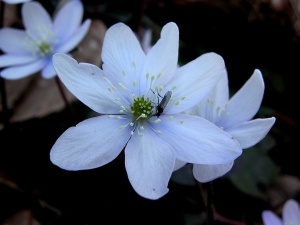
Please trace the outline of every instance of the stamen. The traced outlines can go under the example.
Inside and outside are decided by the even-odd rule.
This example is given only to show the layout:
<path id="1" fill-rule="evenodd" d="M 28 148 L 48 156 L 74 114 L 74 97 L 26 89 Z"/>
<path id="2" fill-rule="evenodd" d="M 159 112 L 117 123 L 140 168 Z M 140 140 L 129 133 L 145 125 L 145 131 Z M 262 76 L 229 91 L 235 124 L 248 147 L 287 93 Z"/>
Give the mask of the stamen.
<path id="1" fill-rule="evenodd" d="M 118 82 L 118 86 L 124 91 L 126 91 L 126 88 L 123 84 L 119 83 Z"/>

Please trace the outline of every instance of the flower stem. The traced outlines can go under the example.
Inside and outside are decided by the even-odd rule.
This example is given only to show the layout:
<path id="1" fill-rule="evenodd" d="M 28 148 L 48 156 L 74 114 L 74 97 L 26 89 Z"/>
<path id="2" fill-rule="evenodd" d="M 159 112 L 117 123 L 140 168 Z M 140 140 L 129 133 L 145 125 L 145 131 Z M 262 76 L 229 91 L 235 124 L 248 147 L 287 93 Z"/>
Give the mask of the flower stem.
<path id="1" fill-rule="evenodd" d="M 9 124 L 9 116 L 7 104 L 7 99 L 6 92 L 5 81 L 1 76 L 0 78 L 0 91 L 1 97 L 2 111 L 2 115 L 3 123 L 5 127 Z M 2 0 L 1 2 L 0 9 L 0 30 L 3 26 L 4 22 L 4 10 L 5 4 Z M 0 54 L 2 54 L 2 52 L 0 49 Z"/>
<path id="2" fill-rule="evenodd" d="M 71 116 L 72 119 L 75 125 L 76 121 L 75 115 L 67 99 L 62 86 L 60 81 L 58 77 L 59 76 L 55 76 L 55 80 L 57 85 L 62 98 L 65 104 L 65 106 Z"/>
<path id="3" fill-rule="evenodd" d="M 207 209 L 208 223 L 209 225 L 213 225 L 215 223 L 214 220 L 213 203 L 213 190 L 212 181 L 208 183 L 207 188 Z"/>

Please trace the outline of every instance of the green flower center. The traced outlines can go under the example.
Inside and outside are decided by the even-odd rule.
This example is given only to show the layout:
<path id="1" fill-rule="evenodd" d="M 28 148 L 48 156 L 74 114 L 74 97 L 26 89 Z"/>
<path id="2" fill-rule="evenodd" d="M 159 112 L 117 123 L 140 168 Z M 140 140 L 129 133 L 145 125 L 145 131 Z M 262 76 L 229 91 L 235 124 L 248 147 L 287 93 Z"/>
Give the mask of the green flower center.
<path id="1" fill-rule="evenodd" d="M 153 114 L 153 109 L 156 107 L 149 99 L 148 97 L 146 100 L 144 96 L 139 97 L 135 98 L 133 104 L 130 106 L 131 108 L 132 113 L 135 119 L 146 120 L 152 116 Z"/>
<path id="2" fill-rule="evenodd" d="M 51 54 L 52 50 L 53 50 L 51 45 L 47 42 L 41 42 L 38 46 L 39 49 L 42 56 L 47 56 Z"/>

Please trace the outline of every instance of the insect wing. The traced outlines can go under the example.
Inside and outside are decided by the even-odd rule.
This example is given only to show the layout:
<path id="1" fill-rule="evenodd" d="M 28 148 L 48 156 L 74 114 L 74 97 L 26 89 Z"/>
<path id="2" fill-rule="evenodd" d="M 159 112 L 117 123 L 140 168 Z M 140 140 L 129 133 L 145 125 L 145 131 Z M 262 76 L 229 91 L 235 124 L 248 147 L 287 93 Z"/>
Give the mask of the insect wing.
<path id="1" fill-rule="evenodd" d="M 167 105 L 171 97 L 172 93 L 171 91 L 167 91 L 164 96 L 159 105 L 161 107 L 159 108 L 165 109 L 165 108 Z"/>

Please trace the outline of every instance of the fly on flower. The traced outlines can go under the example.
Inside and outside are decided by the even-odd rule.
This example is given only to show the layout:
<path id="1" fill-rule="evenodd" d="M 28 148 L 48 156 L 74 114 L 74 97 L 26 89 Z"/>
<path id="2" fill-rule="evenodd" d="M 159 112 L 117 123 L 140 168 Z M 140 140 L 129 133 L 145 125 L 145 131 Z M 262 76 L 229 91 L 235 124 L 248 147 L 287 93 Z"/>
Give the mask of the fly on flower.
<path id="1" fill-rule="evenodd" d="M 156 114 L 154 114 L 158 117 L 162 114 L 168 103 L 171 97 L 172 93 L 171 91 L 167 91 L 161 101 L 160 100 L 160 103 L 158 98 L 158 103 L 156 107 Z"/>
<path id="2" fill-rule="evenodd" d="M 232 139 L 230 135 L 204 119 L 179 113 L 197 104 L 198 99 L 205 96 L 225 72 L 225 65 L 222 57 L 214 53 L 209 53 L 201 56 L 179 69 L 177 67 L 179 40 L 179 32 L 176 23 L 169 23 L 164 26 L 161 32 L 161 37 L 146 55 L 138 40 L 129 27 L 122 23 L 117 23 L 108 29 L 105 35 L 101 56 L 103 63 L 102 68 L 86 63 L 80 63 L 65 54 L 58 53 L 53 56 L 53 65 L 60 79 L 71 92 L 82 102 L 101 115 L 88 119 L 65 131 L 58 139 L 51 149 L 50 158 L 55 165 L 67 170 L 82 170 L 100 167 L 110 162 L 118 156 L 123 149 L 125 154 L 125 166 L 130 183 L 136 192 L 143 197 L 151 199 L 158 199 L 168 192 L 168 183 L 173 170 L 176 158 L 190 163 L 215 164 L 228 163 L 240 155 L 242 151 L 237 141 Z M 161 102 L 157 105 L 153 103 L 157 97 L 151 90 L 158 90 L 164 96 Z M 158 113 L 159 119 L 152 116 Z M 203 129 L 194 129 L 198 127 Z"/>

